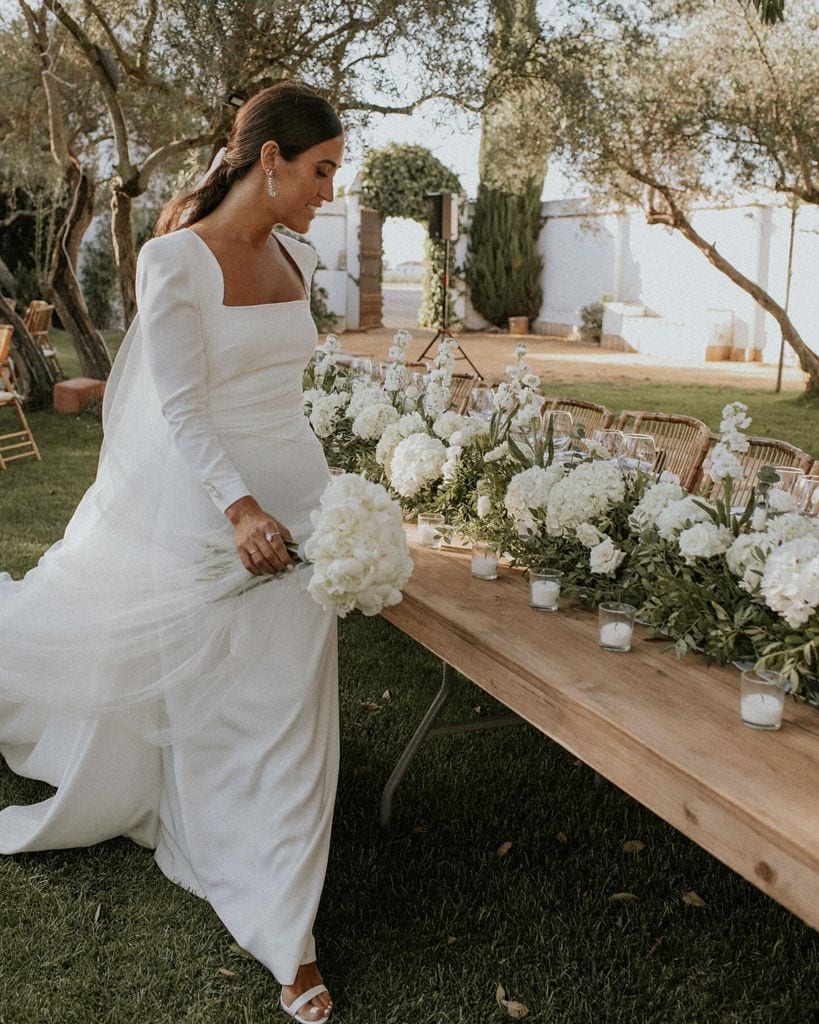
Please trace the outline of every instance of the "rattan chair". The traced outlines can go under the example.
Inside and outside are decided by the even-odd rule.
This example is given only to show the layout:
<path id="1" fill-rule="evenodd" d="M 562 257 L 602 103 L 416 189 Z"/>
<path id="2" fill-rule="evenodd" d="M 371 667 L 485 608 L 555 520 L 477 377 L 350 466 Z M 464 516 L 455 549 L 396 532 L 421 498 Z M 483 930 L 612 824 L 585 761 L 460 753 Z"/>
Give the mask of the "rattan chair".
<path id="1" fill-rule="evenodd" d="M 683 487 L 690 490 L 696 486 L 700 479 L 702 465 L 711 444 L 711 430 L 702 420 L 689 416 L 657 412 L 633 411 L 621 411 L 616 428 L 626 433 L 644 433 L 654 437 L 658 453 L 657 466 L 678 476 Z"/>
<path id="2" fill-rule="evenodd" d="M 552 397 L 545 397 L 541 412 L 554 411 L 565 411 L 570 413 L 575 425 L 582 423 L 589 438 L 597 430 L 602 430 L 610 427 L 614 419 L 614 414 L 605 406 L 579 399 Z"/>
<path id="3" fill-rule="evenodd" d="M 65 377 L 56 350 L 50 341 L 49 335 L 54 307 L 45 301 L 39 300 L 32 300 L 27 308 L 24 319 L 25 326 L 39 346 L 43 355 L 54 367 L 60 377 Z"/>
<path id="4" fill-rule="evenodd" d="M 42 458 L 22 408 L 20 397 L 13 386 L 7 364 L 14 329 L 9 325 L 0 325 L 0 410 L 8 409 L 16 415 L 21 429 L 0 434 L 0 470 L 6 470 L 8 462 L 27 457 Z"/>
<path id="5" fill-rule="evenodd" d="M 749 451 L 735 454 L 743 469 L 743 479 L 734 483 L 732 494 L 732 504 L 736 506 L 745 504 L 756 481 L 758 471 L 765 466 L 791 467 L 801 469 L 807 474 L 811 471 L 816 472 L 813 456 L 787 442 L 769 438 L 747 437 Z M 707 455 L 702 468 L 702 493 L 713 499 L 722 496 L 722 484 L 711 482 L 707 475 L 708 460 Z M 719 442 L 719 434 L 711 434 L 711 446 Z"/>
<path id="6" fill-rule="evenodd" d="M 472 389 L 481 383 L 480 378 L 477 374 L 463 373 L 453 373 L 450 386 L 450 408 L 462 415 L 466 414 L 469 405 Z"/>

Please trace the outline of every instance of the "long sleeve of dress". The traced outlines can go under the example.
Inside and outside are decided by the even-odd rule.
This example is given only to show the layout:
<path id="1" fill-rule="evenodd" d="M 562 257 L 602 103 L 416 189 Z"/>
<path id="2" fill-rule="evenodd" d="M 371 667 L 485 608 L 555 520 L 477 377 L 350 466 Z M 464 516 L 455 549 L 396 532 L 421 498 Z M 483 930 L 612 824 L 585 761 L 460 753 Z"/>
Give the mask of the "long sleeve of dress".
<path id="1" fill-rule="evenodd" d="M 249 491 L 209 423 L 207 386 L 208 370 L 204 345 L 200 306 L 195 280 L 195 264 L 175 247 L 164 244 L 167 239 L 161 238 L 146 243 L 139 255 L 137 271 L 137 296 L 141 338 L 161 404 L 163 414 L 170 425 L 177 446 L 221 512 Z"/>

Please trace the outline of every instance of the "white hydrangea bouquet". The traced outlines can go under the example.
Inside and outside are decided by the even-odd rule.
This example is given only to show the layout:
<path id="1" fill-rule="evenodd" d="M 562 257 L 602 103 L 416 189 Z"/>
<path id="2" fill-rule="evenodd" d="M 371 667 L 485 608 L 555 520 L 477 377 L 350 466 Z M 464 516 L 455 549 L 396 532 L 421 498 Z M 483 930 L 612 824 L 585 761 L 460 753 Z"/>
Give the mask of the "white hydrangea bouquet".
<path id="1" fill-rule="evenodd" d="M 414 570 L 404 533 L 401 509 L 381 485 L 354 474 L 344 474 L 332 478 L 321 497 L 319 507 L 311 513 L 312 534 L 303 544 L 287 543 L 286 547 L 298 566 L 312 566 L 307 589 L 316 602 L 326 609 L 334 609 L 340 618 L 357 609 L 367 616 L 376 615 L 385 607 L 400 603 L 402 596 L 401 592 Z M 230 579 L 240 571 L 244 575 L 239 583 L 220 597 L 235 597 L 280 578 L 268 575 L 248 577 L 237 563 L 235 552 L 221 549 L 211 549 L 205 570 L 206 577 Z"/>
<path id="2" fill-rule="evenodd" d="M 792 496 L 775 486 L 779 479 L 773 466 L 761 470 L 745 506 L 732 510 L 733 485 L 743 477 L 737 454 L 748 449 L 744 431 L 751 423 L 743 403 L 732 403 L 723 409 L 720 440 L 711 453 L 707 471 L 717 497 L 710 500 L 682 493 L 681 489 L 659 484 L 649 488 L 630 520 L 640 539 L 632 562 L 645 594 L 640 616 L 672 637 L 679 655 L 696 648 L 720 661 L 748 660 L 785 671 L 794 690 L 813 700 L 819 699 L 819 522 L 797 514 Z"/>

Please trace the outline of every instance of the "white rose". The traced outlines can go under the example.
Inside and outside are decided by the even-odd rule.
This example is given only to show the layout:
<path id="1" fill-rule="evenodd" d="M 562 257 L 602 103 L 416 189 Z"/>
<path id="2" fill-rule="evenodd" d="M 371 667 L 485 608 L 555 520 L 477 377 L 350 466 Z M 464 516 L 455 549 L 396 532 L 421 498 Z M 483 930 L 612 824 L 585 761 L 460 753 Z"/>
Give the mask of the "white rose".
<path id="1" fill-rule="evenodd" d="M 689 563 L 698 558 L 710 558 L 727 551 L 732 544 L 734 539 L 732 532 L 726 527 L 717 525 L 712 522 L 703 521 L 695 524 L 681 532 L 678 539 L 679 550 Z"/>
<path id="2" fill-rule="evenodd" d="M 604 536 L 599 530 L 590 523 L 585 522 L 578 525 L 576 529 L 576 536 L 578 541 L 584 546 L 588 548 L 592 548 L 599 544 Z"/>
<path id="3" fill-rule="evenodd" d="M 589 558 L 590 569 L 593 574 L 600 575 L 613 575 L 622 563 L 625 557 L 625 553 L 616 547 L 610 537 L 606 537 L 601 542 L 591 548 Z"/>

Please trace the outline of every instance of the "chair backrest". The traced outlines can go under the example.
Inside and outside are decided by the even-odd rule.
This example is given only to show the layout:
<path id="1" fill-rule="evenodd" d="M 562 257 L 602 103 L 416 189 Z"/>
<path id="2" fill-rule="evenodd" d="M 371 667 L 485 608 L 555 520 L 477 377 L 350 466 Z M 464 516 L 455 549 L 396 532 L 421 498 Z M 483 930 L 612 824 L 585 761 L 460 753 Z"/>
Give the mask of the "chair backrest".
<path id="1" fill-rule="evenodd" d="M 679 478 L 682 486 L 690 490 L 698 484 L 702 465 L 711 444 L 711 430 L 703 421 L 690 416 L 657 412 L 633 411 L 624 410 L 618 419 L 617 428 L 626 433 L 640 433 L 653 435 L 658 451 L 658 460 L 662 458 L 662 468 L 676 474 Z"/>
<path id="2" fill-rule="evenodd" d="M 50 330 L 54 306 L 42 300 L 32 300 L 27 308 L 24 320 L 26 327 L 32 335 L 45 334 Z"/>
<path id="3" fill-rule="evenodd" d="M 552 411 L 565 411 L 571 414 L 575 426 L 579 423 L 583 423 L 587 435 L 591 436 L 595 431 L 609 428 L 614 420 L 614 415 L 606 406 L 578 399 L 551 397 L 545 397 L 541 412 Z"/>
<path id="4" fill-rule="evenodd" d="M 461 373 L 453 373 L 450 385 L 450 408 L 461 414 L 465 414 L 470 400 L 472 389 L 480 383 L 480 379 L 477 374 Z"/>
<path id="5" fill-rule="evenodd" d="M 748 452 L 735 454 L 743 469 L 743 480 L 734 483 L 732 494 L 732 504 L 739 505 L 746 503 L 755 483 L 758 471 L 765 466 L 793 467 L 803 470 L 807 475 L 815 464 L 812 456 L 788 442 L 770 438 L 748 437 Z M 706 477 L 703 482 L 703 492 L 713 499 L 722 495 L 722 483 L 714 484 Z M 719 441 L 719 435 L 712 434 L 712 445 Z M 707 473 L 707 458 L 702 472 Z"/>
<path id="6" fill-rule="evenodd" d="M 9 357 L 13 333 L 13 327 L 9 325 L 0 324 L 0 368 L 4 365 Z"/>

